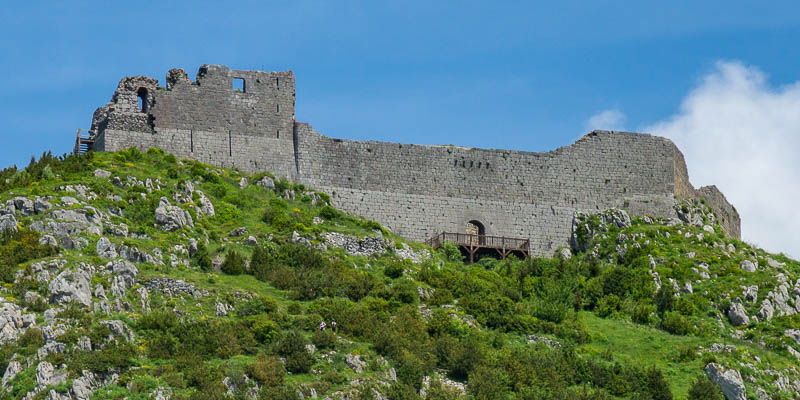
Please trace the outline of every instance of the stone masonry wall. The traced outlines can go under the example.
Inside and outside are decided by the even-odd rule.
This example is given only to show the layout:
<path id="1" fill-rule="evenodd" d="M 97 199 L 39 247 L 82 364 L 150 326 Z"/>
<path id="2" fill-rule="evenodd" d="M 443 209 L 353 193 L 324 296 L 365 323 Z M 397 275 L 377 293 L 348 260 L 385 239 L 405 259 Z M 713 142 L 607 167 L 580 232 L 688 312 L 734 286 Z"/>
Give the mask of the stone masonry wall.
<path id="1" fill-rule="evenodd" d="M 251 172 L 267 170 L 329 192 L 336 207 L 380 222 L 396 233 L 421 242 L 443 231 L 463 233 L 469 220 L 481 221 L 488 235 L 530 238 L 532 254 L 547 255 L 569 242 L 572 216 L 577 211 L 599 211 L 613 207 L 623 208 L 633 215 L 675 216 L 675 201 L 700 196 L 716 211 L 727 235 L 740 237 L 738 213 L 715 187 L 692 188 L 682 154 L 669 139 L 638 133 L 594 131 L 571 145 L 544 153 L 332 139 L 318 134 L 310 125 L 294 121 L 294 78 L 291 72 L 239 71 L 220 66 L 201 66 L 196 82 L 191 82 L 182 69 L 168 71 L 165 89 L 154 79 L 141 76 L 122 79 L 110 103 L 94 112 L 92 124 L 96 151 L 118 151 L 132 146 L 144 151 L 154 146 L 180 157 Z M 244 78 L 244 92 L 232 89 L 233 78 Z"/>
<path id="2" fill-rule="evenodd" d="M 571 231 L 571 220 L 575 211 L 596 211 L 614 207 L 623 208 L 636 215 L 644 214 L 673 217 L 675 203 L 673 157 L 678 150 L 670 141 L 655 136 L 618 132 L 593 132 L 572 145 L 545 153 L 460 148 L 448 146 L 426 146 L 367 141 L 347 141 L 322 137 L 306 124 L 298 124 L 299 174 L 301 181 L 329 192 L 337 207 L 379 221 L 398 234 L 417 240 L 425 240 L 442 231 L 463 232 L 468 220 L 479 220 L 486 228 L 486 234 L 530 238 L 534 255 L 550 254 L 558 247 L 567 244 Z"/>

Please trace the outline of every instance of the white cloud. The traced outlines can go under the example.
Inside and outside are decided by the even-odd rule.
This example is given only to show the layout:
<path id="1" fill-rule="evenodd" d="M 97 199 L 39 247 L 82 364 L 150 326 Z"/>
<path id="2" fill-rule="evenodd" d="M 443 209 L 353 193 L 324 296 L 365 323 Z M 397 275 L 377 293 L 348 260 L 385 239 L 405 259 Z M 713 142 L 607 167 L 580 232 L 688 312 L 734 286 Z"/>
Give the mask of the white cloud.
<path id="1" fill-rule="evenodd" d="M 626 117 L 622 112 L 616 109 L 608 109 L 594 115 L 588 119 L 585 125 L 588 131 L 595 130 L 623 130 L 623 128 Z"/>
<path id="2" fill-rule="evenodd" d="M 665 120 L 646 127 L 644 131 L 669 138 L 675 142 L 685 156 L 691 181 L 697 187 L 712 184 L 717 185 L 739 212 L 742 219 L 742 234 L 744 240 L 757 244 L 771 251 L 800 256 L 800 178 L 800 81 L 781 87 L 771 86 L 761 69 L 738 62 L 718 62 L 715 69 L 703 78 L 685 98 L 676 114 Z"/>

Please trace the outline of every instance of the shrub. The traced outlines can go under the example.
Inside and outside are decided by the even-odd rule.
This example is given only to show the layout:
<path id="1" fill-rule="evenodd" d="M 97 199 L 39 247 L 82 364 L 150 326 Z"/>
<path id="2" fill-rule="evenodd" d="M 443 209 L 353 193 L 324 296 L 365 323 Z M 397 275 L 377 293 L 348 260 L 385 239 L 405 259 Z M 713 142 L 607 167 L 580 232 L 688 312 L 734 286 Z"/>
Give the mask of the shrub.
<path id="1" fill-rule="evenodd" d="M 281 328 L 277 323 L 269 319 L 265 316 L 259 316 L 252 321 L 251 329 L 256 339 L 262 343 L 271 343 L 274 338 Z"/>
<path id="2" fill-rule="evenodd" d="M 390 278 L 395 279 L 401 277 L 404 272 L 403 264 L 393 262 L 385 267 L 384 271 L 384 275 Z"/>
<path id="3" fill-rule="evenodd" d="M 330 331 L 326 331 L 316 330 L 312 335 L 311 342 L 318 348 L 333 348 L 336 343 L 336 338 L 335 334 Z"/>
<path id="4" fill-rule="evenodd" d="M 31 347 L 37 349 L 44 345 L 44 338 L 41 329 L 32 327 L 26 330 L 19 338 L 17 344 L 21 347 Z"/>
<path id="5" fill-rule="evenodd" d="M 277 311 L 277 305 L 273 299 L 265 296 L 256 296 L 242 303 L 237 307 L 237 311 L 240 316 L 247 316 L 265 313 L 271 313 Z"/>
<path id="6" fill-rule="evenodd" d="M 596 306 L 595 310 L 598 315 L 605 318 L 613 314 L 619 310 L 620 303 L 620 299 L 617 295 L 609 294 L 599 300 Z"/>
<path id="7" fill-rule="evenodd" d="M 724 398 L 720 388 L 713 383 L 706 375 L 702 375 L 693 381 L 693 383 L 688 392 L 687 400 L 723 400 Z"/>
<path id="8" fill-rule="evenodd" d="M 268 356 L 263 352 L 258 355 L 256 360 L 254 363 L 247 366 L 247 373 L 258 381 L 263 385 L 269 387 L 276 387 L 282 385 L 283 383 L 286 372 L 279 358 L 272 356 Z"/>
<path id="9" fill-rule="evenodd" d="M 326 205 L 321 208 L 319 212 L 319 216 L 322 218 L 329 220 L 334 220 L 338 218 L 342 215 L 341 212 L 333 207 Z"/>
<path id="10" fill-rule="evenodd" d="M 225 260 L 221 266 L 221 271 L 226 274 L 231 275 L 241 275 L 244 271 L 244 260 L 242 256 L 237 252 L 231 249 L 227 252 Z"/>
<path id="11" fill-rule="evenodd" d="M 669 388 L 669 386 L 660 370 L 652 366 L 646 373 L 646 386 L 643 391 L 650 395 L 650 398 L 654 400 L 672 400 L 673 396 Z"/>
<path id="12" fill-rule="evenodd" d="M 674 290 L 670 284 L 664 283 L 655 295 L 654 302 L 660 315 L 673 310 L 675 300 L 674 297 Z"/>
<path id="13" fill-rule="evenodd" d="M 204 243 L 199 243 L 198 247 L 196 252 L 192 258 L 192 262 L 204 272 L 209 272 L 213 267 L 213 263 L 207 248 Z"/>
<path id="14" fill-rule="evenodd" d="M 632 316 L 632 320 L 637 323 L 642 324 L 648 324 L 650 321 L 650 317 L 654 310 L 654 307 L 649 304 L 640 302 L 635 305 Z"/>
<path id="15" fill-rule="evenodd" d="M 286 361 L 285 365 L 287 370 L 294 373 L 303 373 L 308 372 L 314 360 L 305 348 L 306 340 L 299 331 L 294 330 L 285 334 L 283 338 L 279 342 L 276 349 L 279 354 L 286 357 Z"/>
<path id="16" fill-rule="evenodd" d="M 664 315 L 662 322 L 662 328 L 668 332 L 678 335 L 684 335 L 689 334 L 692 328 L 690 323 L 688 319 L 679 313 L 675 312 L 669 312 Z"/>

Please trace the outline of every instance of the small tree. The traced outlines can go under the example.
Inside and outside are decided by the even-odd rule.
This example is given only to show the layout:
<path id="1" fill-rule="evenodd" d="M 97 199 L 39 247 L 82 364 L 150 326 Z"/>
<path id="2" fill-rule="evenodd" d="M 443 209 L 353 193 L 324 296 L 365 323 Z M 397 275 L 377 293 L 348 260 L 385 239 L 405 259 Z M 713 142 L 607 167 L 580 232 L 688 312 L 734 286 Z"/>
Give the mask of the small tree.
<path id="1" fill-rule="evenodd" d="M 654 301 L 656 305 L 659 314 L 663 316 L 664 313 L 671 311 L 674 307 L 674 290 L 671 285 L 667 284 L 663 284 L 659 290 L 656 294 Z"/>
<path id="2" fill-rule="evenodd" d="M 221 266 L 222 272 L 229 275 L 241 275 L 244 271 L 244 260 L 242 256 L 238 253 L 231 249 L 227 252 L 225 260 Z"/>

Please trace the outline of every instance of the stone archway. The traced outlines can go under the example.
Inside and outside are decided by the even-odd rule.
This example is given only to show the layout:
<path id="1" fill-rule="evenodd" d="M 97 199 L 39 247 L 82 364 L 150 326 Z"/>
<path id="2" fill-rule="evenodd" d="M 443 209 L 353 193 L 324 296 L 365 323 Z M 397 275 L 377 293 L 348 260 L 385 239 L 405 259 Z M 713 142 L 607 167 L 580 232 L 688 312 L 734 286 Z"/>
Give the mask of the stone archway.
<path id="1" fill-rule="evenodd" d="M 485 227 L 480 221 L 474 220 L 470 220 L 466 225 L 466 233 L 471 236 L 468 240 L 468 242 L 474 245 L 480 245 L 483 241 L 482 235 L 483 237 L 486 233 L 485 232 Z"/>

